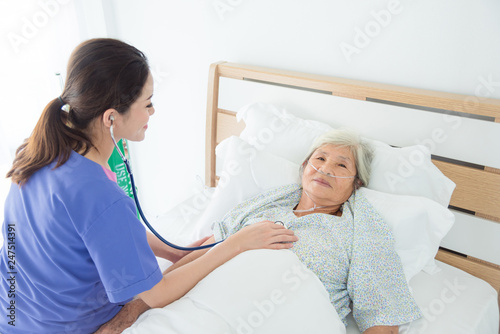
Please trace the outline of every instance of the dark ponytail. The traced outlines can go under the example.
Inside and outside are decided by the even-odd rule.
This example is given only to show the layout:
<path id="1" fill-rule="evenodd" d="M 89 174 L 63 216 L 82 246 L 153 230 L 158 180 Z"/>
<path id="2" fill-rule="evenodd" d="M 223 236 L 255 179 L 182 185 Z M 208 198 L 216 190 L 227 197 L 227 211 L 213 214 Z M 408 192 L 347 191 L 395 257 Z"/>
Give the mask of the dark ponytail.
<path id="1" fill-rule="evenodd" d="M 81 44 L 73 51 L 68 65 L 66 81 L 63 93 L 60 97 L 53 100 L 46 106 L 30 137 L 17 149 L 13 165 L 7 174 L 16 184 L 23 185 L 39 169 L 57 160 L 56 168 L 64 164 L 69 158 L 73 150 L 84 155 L 94 146 L 87 131 L 91 122 L 100 116 L 107 110 L 111 108 L 122 114 L 127 113 L 131 105 L 136 101 L 140 94 L 149 74 L 149 67 L 146 58 L 143 53 L 132 46 L 115 39 L 92 39 Z"/>

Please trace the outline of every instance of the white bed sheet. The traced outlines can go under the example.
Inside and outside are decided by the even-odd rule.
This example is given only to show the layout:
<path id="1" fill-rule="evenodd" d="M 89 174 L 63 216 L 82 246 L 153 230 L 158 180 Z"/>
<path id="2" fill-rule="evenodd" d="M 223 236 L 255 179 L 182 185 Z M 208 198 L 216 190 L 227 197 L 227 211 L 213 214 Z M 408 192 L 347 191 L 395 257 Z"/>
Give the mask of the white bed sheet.
<path id="1" fill-rule="evenodd" d="M 214 270 L 183 297 L 163 308 L 150 310 L 143 314 L 130 329 L 124 332 L 128 334 L 170 333 L 183 334 L 203 333 L 210 334 L 264 334 L 287 333 L 293 334 L 312 333 L 345 334 L 346 328 L 339 318 L 335 309 L 330 302 L 328 293 L 318 278 L 302 264 L 296 255 L 289 250 L 270 250 L 262 249 L 242 253 Z"/>
<path id="2" fill-rule="evenodd" d="M 412 278 L 409 284 L 415 299 L 425 316 L 411 324 L 400 327 L 400 334 L 415 334 L 419 333 L 434 334 L 452 333 L 457 334 L 499 334 L 499 309 L 497 292 L 486 282 L 452 266 L 436 261 L 440 271 L 431 275 L 422 271 Z M 199 194 L 189 198 L 158 218 L 153 224 L 158 231 L 169 240 L 184 245 L 193 241 L 194 228 L 196 221 L 203 212 Z M 356 334 L 360 333 L 351 315 L 348 318 L 347 334 Z M 160 266 L 164 269 L 169 266 L 169 262 L 159 258 Z M 208 190 L 205 194 L 210 194 L 212 190 Z"/>
<path id="3" fill-rule="evenodd" d="M 499 333 L 499 316 L 498 297 L 496 292 L 488 283 L 452 266 L 436 261 L 441 272 L 430 275 L 422 271 L 410 280 L 410 285 L 414 297 L 424 316 L 409 325 L 401 326 L 400 333 L 405 334 L 415 334 L 419 333 L 434 334 L 452 333 L 457 334 L 485 334 L 489 333 L 494 334 Z M 348 316 L 349 323 L 346 334 L 356 334 L 360 333 L 351 315 Z"/>

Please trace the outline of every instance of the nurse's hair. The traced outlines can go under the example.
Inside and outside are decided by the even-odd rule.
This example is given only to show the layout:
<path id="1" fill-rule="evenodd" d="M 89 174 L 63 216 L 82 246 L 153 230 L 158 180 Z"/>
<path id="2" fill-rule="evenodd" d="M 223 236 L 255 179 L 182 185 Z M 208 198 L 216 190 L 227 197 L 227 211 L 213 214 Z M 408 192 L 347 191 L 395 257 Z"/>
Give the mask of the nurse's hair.
<path id="1" fill-rule="evenodd" d="M 355 188 L 368 185 L 370 179 L 371 169 L 371 163 L 373 159 L 373 150 L 370 144 L 362 138 L 354 130 L 346 129 L 336 129 L 327 132 L 317 138 L 312 145 L 307 156 L 300 167 L 300 175 L 302 178 L 303 171 L 308 161 L 317 149 L 325 145 L 332 145 L 349 148 L 355 159 L 355 164 L 357 172 L 354 182 Z"/>
<path id="2" fill-rule="evenodd" d="M 23 185 L 39 169 L 57 160 L 56 168 L 64 164 L 69 158 L 73 150 L 84 155 L 94 146 L 89 135 L 93 121 L 109 109 L 114 109 L 121 114 L 127 113 L 134 102 L 138 99 L 147 80 L 149 73 L 149 67 L 147 59 L 143 53 L 131 45 L 115 39 L 101 38 L 85 41 L 76 47 L 69 59 L 64 89 L 60 97 L 53 99 L 45 108 L 31 135 L 17 150 L 13 165 L 7 174 L 16 184 Z"/>

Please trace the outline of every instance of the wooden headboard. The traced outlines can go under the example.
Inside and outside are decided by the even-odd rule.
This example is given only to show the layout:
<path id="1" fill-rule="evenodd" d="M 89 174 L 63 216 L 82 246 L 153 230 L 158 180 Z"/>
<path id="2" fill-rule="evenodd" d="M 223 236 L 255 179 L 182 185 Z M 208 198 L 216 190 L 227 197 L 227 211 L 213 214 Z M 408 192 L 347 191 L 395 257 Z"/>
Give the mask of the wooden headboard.
<path id="1" fill-rule="evenodd" d="M 341 97 L 340 102 L 345 99 L 386 106 L 402 113 L 410 109 L 418 111 L 418 117 L 434 117 L 438 114 L 456 118 L 455 124 L 459 124 L 464 133 L 472 132 L 467 127 L 475 128 L 475 122 L 485 124 L 488 130 L 482 130 L 470 140 L 477 140 L 476 151 L 484 150 L 480 158 L 460 158 L 464 152 L 459 149 L 447 148 L 455 141 L 460 142 L 462 133 L 454 133 L 454 140 L 451 135 L 441 133 L 441 138 L 450 138 L 442 150 L 444 154 L 433 154 L 433 162 L 446 176 L 456 183 L 456 188 L 451 199 L 450 207 L 457 217 L 456 229 L 445 245 L 447 249 L 441 248 L 436 258 L 441 261 L 450 264 L 487 281 L 500 292 L 500 141 L 495 133 L 500 134 L 500 100 L 474 96 L 470 96 L 339 78 L 223 62 L 211 64 L 209 75 L 206 138 L 206 182 L 208 186 L 215 186 L 217 180 L 215 150 L 216 145 L 231 135 L 239 135 L 244 128 L 244 124 L 236 122 L 235 113 L 239 106 L 256 101 L 251 99 L 269 99 L 273 92 L 267 95 L 260 93 L 248 94 L 247 100 L 237 103 L 232 101 L 234 93 L 222 103 L 222 86 L 229 87 L 231 83 L 239 85 L 247 81 L 250 88 L 258 85 L 294 90 L 293 96 L 297 95 L 299 89 L 310 94 L 316 93 L 324 100 L 326 95 Z M 411 139 L 395 140 L 389 143 L 386 139 L 396 137 L 393 133 L 386 137 L 381 133 L 382 138 L 376 138 L 395 146 L 404 146 L 411 143 Z M 387 127 L 386 120 L 381 120 L 386 127 L 378 132 L 391 132 L 393 127 Z M 433 136 L 440 128 L 436 126 L 429 136 Z M 372 138 L 371 133 L 366 134 L 360 130 L 362 135 Z M 482 239 L 469 242 L 468 238 Z M 367 130 L 377 127 L 373 123 Z M 494 133 L 493 137 L 484 131 Z"/>

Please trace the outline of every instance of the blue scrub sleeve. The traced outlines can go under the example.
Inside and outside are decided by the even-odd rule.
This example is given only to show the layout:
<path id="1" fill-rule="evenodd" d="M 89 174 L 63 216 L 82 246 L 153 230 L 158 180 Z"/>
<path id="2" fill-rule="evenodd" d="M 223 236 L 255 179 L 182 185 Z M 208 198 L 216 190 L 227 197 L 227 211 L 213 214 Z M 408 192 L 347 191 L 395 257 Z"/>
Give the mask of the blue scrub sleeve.
<path id="1" fill-rule="evenodd" d="M 145 228 L 137 218 L 135 208 L 131 198 L 123 196 L 105 210 L 82 236 L 91 257 L 98 271 L 110 302 L 117 303 L 127 301 L 136 295 L 150 289 L 160 281 L 163 277 L 155 256 L 148 243 Z"/>

